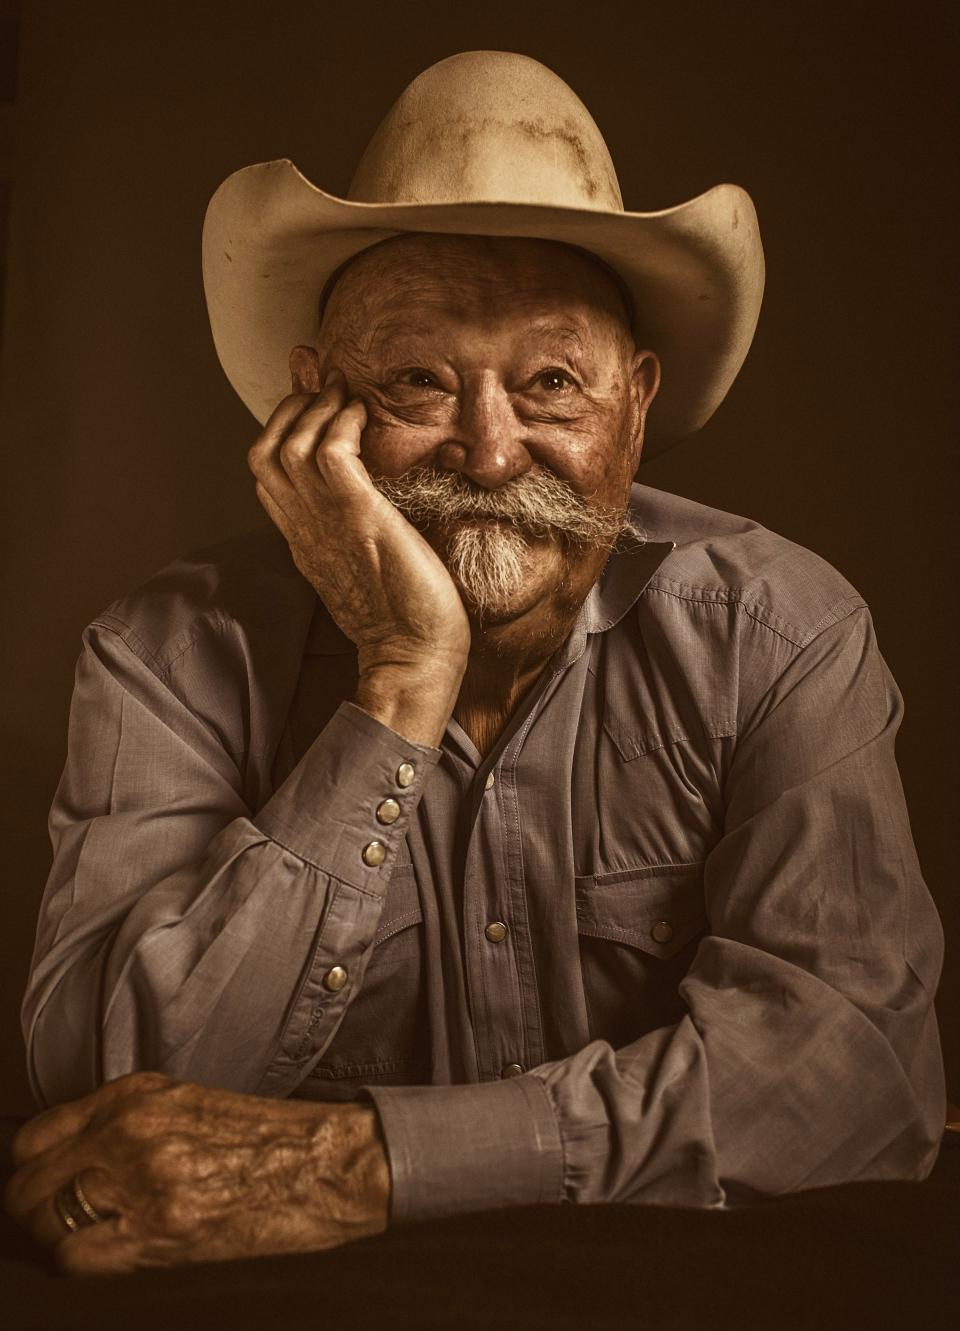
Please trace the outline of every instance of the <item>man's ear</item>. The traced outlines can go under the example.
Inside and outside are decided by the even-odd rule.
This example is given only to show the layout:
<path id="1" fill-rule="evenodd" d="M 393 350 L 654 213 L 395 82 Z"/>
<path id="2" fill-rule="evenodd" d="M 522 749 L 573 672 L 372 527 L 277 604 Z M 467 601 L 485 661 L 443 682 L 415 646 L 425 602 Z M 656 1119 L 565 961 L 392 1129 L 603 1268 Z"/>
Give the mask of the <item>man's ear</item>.
<path id="1" fill-rule="evenodd" d="M 660 385 L 660 363 L 656 354 L 648 350 L 638 350 L 633 357 L 631 372 L 631 434 L 633 454 L 633 469 L 634 473 L 639 464 L 643 445 L 647 413 L 656 395 Z"/>
<path id="2" fill-rule="evenodd" d="M 293 394 L 316 393 L 321 391 L 319 355 L 315 347 L 304 345 L 297 345 L 290 351 L 289 364 L 291 375 L 292 390 Z"/>

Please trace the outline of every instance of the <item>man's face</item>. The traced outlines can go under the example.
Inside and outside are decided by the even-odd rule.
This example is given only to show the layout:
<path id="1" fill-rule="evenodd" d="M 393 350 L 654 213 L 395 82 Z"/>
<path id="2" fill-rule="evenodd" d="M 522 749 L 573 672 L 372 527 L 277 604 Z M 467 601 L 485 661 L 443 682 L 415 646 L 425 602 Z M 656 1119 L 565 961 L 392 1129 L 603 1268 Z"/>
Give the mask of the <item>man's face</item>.
<path id="1" fill-rule="evenodd" d="M 619 290 L 601 266 L 570 247 L 535 240 L 407 235 L 366 251 L 345 270 L 331 293 L 317 342 L 322 374 L 335 366 L 344 372 L 350 394 L 364 400 L 369 418 L 361 440 L 361 456 L 376 485 L 417 527 L 445 562 L 471 611 L 484 623 L 510 621 L 552 596 L 578 604 L 599 573 L 624 524 L 630 484 L 639 459 L 645 413 L 658 384 L 656 357 L 635 351 Z"/>

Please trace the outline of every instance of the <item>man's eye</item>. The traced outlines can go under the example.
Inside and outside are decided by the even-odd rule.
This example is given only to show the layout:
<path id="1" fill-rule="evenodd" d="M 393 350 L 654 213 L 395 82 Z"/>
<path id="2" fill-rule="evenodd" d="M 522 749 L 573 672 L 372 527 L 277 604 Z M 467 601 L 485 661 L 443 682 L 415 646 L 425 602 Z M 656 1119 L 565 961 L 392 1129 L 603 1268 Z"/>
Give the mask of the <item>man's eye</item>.
<path id="1" fill-rule="evenodd" d="M 571 376 L 563 370 L 556 368 L 550 368 L 538 374 L 536 382 L 550 392 L 560 392 L 575 385 Z"/>
<path id="2" fill-rule="evenodd" d="M 400 382 L 406 385 L 421 388 L 434 388 L 438 387 L 436 380 L 428 371 L 418 367 L 415 367 L 402 371 L 398 377 Z"/>

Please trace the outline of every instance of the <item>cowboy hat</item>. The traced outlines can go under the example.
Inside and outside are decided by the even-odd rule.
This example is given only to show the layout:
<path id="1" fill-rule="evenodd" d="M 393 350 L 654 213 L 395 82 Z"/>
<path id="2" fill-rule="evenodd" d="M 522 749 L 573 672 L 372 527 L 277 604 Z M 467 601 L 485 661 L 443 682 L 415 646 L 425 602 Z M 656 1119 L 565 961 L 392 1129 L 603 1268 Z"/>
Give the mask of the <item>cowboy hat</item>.
<path id="1" fill-rule="evenodd" d="M 663 382 L 648 419 L 644 459 L 701 427 L 724 399 L 747 353 L 758 318 L 765 269 L 755 210 L 748 194 L 738 186 L 723 183 L 682 204 L 655 212 L 625 212 L 610 153 L 591 115 L 569 86 L 541 63 L 516 53 L 479 51 L 457 54 L 429 67 L 406 88 L 378 128 L 359 163 L 346 198 L 332 196 L 308 181 L 288 158 L 237 170 L 218 187 L 206 211 L 202 245 L 205 294 L 216 351 L 231 385 L 261 424 L 290 390 L 288 359 L 292 346 L 316 341 L 321 292 L 340 267 L 363 250 L 398 234 L 415 232 L 540 238 L 570 244 L 597 256 L 619 275 L 632 297 L 646 345 L 659 353 Z"/>

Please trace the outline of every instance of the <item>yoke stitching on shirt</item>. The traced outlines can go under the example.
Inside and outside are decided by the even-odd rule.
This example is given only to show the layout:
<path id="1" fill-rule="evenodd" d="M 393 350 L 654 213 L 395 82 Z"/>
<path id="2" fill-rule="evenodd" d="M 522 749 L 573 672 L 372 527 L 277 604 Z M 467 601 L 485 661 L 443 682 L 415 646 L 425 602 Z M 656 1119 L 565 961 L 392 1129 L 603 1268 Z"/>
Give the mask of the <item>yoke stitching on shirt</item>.
<path id="1" fill-rule="evenodd" d="M 676 599 L 698 603 L 732 606 L 800 650 L 804 648 L 826 627 L 841 620 L 857 609 L 869 609 L 862 595 L 854 590 L 845 593 L 827 607 L 818 620 L 805 630 L 785 619 L 764 602 L 759 600 L 750 601 L 744 597 L 742 588 L 731 588 L 711 594 L 705 590 L 701 592 L 669 579 L 662 579 L 648 585 L 644 592 L 657 591 Z"/>
<path id="2" fill-rule="evenodd" d="M 133 628 L 117 618 L 113 623 L 107 621 L 115 618 L 105 613 L 92 621 L 91 626 L 104 629 L 116 636 L 140 659 L 151 668 L 152 672 L 158 675 L 163 674 L 159 659 L 150 649 Z"/>
<path id="3" fill-rule="evenodd" d="M 169 675 L 173 668 L 199 641 L 203 628 L 207 625 L 211 626 L 217 634 L 222 634 L 226 628 L 230 625 L 231 621 L 225 618 L 220 611 L 214 611 L 209 620 L 205 621 L 200 621 L 195 625 L 196 631 L 183 646 L 161 669 L 165 675 Z"/>
<path id="4" fill-rule="evenodd" d="M 734 595 L 726 596 L 697 595 L 662 586 L 650 586 L 646 591 L 656 591 L 679 600 L 703 604 L 731 606 L 737 611 L 741 611 L 767 630 L 798 648 L 803 647 L 803 636 L 798 627 L 783 619 L 773 611 L 768 609 L 758 602 L 756 608 Z M 782 629 L 771 623 L 759 613 L 760 606 L 773 619 L 785 627 Z M 785 629 L 792 629 L 795 636 L 791 636 Z"/>
<path id="5" fill-rule="evenodd" d="M 173 668 L 198 642 L 205 627 L 209 627 L 219 635 L 236 626 L 236 621 L 215 608 L 205 616 L 196 620 L 185 630 L 190 636 L 175 654 L 166 661 L 150 649 L 134 628 L 108 611 L 104 612 L 94 620 L 93 624 L 112 632 L 128 645 L 145 663 L 152 662 L 155 675 L 166 683 Z M 294 616 L 297 611 L 291 611 L 266 622 L 271 625 Z"/>
<path id="6" fill-rule="evenodd" d="M 655 741 L 645 746 L 641 743 L 637 743 L 635 752 L 623 752 L 631 747 L 624 741 L 634 736 L 635 732 L 626 727 L 615 732 L 604 718 L 601 723 L 603 729 L 618 750 L 622 763 L 631 762 L 677 744 L 694 742 L 689 732 L 693 727 L 663 733 L 655 732 Z M 738 732 L 735 720 L 714 719 L 703 723 L 703 738 L 710 740 L 719 740 L 737 736 Z"/>
<path id="7" fill-rule="evenodd" d="M 840 622 L 849 615 L 860 609 L 869 609 L 868 605 L 858 593 L 850 593 L 841 598 L 823 614 L 820 620 L 815 623 L 811 629 L 808 639 L 803 645 L 808 645 L 822 631 L 831 624 Z M 845 614 L 839 614 L 840 607 L 844 606 L 848 602 L 855 602 Z"/>
<path id="8" fill-rule="evenodd" d="M 194 624 L 195 632 L 176 654 L 164 663 L 160 657 L 149 648 L 134 628 L 117 618 L 113 624 L 106 621 L 106 617 L 102 616 L 93 622 L 96 626 L 104 628 L 113 633 L 129 646 L 144 663 L 149 665 L 155 675 L 165 684 L 169 683 L 169 676 L 172 669 L 198 642 L 204 625 L 212 626 L 215 632 L 222 633 L 232 623 L 217 610 L 207 619 Z M 122 629 L 115 626 L 120 625 Z"/>

